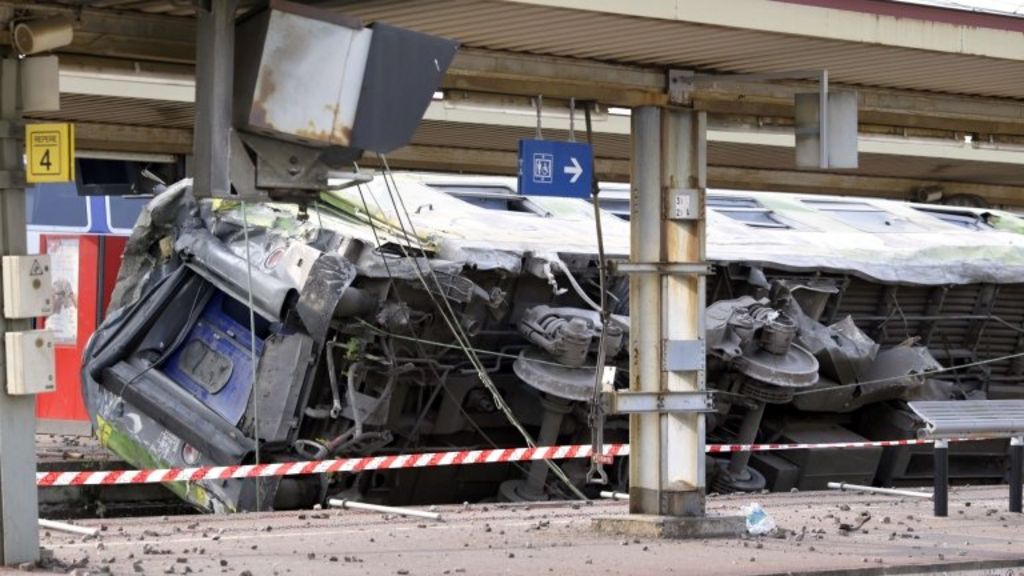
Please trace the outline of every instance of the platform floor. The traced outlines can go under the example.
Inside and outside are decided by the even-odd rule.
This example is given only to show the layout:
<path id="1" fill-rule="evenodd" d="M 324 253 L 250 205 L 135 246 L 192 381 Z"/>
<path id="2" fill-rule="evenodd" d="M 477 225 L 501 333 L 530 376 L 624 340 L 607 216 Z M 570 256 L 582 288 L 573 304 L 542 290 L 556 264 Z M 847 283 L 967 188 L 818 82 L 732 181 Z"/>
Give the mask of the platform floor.
<path id="1" fill-rule="evenodd" d="M 79 469 L 84 466 L 88 469 L 100 469 L 114 465 L 123 466 L 123 462 L 115 455 L 103 448 L 96 438 L 87 435 L 67 434 L 56 434 L 38 433 L 36 437 L 36 454 L 38 464 L 41 470 L 60 469 L 69 466 L 73 469 Z"/>
<path id="2" fill-rule="evenodd" d="M 783 530 L 777 537 L 682 541 L 645 540 L 595 534 L 590 525 L 593 516 L 626 513 L 626 503 L 605 501 L 584 505 L 563 502 L 543 505 L 475 505 L 439 507 L 444 523 L 346 510 L 289 512 L 220 516 L 151 517 L 78 523 L 102 527 L 100 536 L 91 538 L 44 531 L 41 543 L 52 552 L 56 569 L 79 568 L 81 573 L 146 574 L 227 574 L 242 575 L 383 574 L 406 575 L 493 574 L 782 574 L 787 573 L 884 574 L 934 572 L 1008 575 L 1017 573 L 1024 564 L 1024 516 L 1006 513 L 1006 487 L 954 488 L 947 519 L 932 518 L 930 501 L 890 497 L 818 492 L 715 497 L 708 500 L 710 514 L 737 514 L 749 502 L 758 500 Z M 843 525 L 854 526 L 866 518 L 859 530 L 843 530 Z"/>

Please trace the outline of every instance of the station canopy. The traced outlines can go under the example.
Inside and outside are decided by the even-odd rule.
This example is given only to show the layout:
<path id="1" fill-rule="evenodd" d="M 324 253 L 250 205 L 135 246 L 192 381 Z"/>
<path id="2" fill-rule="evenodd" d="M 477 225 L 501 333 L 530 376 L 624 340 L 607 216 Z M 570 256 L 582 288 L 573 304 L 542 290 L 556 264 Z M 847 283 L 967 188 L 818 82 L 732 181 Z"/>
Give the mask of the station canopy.
<path id="1" fill-rule="evenodd" d="M 727 5 L 711 0 L 638 1 L 588 0 L 326 0 L 306 4 L 456 39 L 463 45 L 412 144 L 390 156 L 391 167 L 510 174 L 516 170 L 516 141 L 536 134 L 534 96 L 543 94 L 543 137 L 568 139 L 568 99 L 599 102 L 594 118 L 597 169 L 601 178 L 623 181 L 629 177 L 629 107 L 666 103 L 666 76 L 669 69 L 723 75 L 722 81 L 703 80 L 691 91 L 692 106 L 709 112 L 708 157 L 710 186 L 862 194 L 911 199 L 938 191 L 945 197 L 1024 208 L 1024 18 L 875 0 L 731 0 Z M 182 0 L 44 0 L 0 3 L 0 21 L 63 12 L 76 18 L 75 42 L 61 51 L 61 112 L 39 116 L 78 122 L 79 149 L 140 154 L 181 154 L 191 152 L 195 20 L 193 2 Z M 816 83 L 805 80 L 761 82 L 726 80 L 728 75 L 828 69 L 832 88 L 858 91 L 861 129 L 859 169 L 821 173 L 796 171 L 793 158 L 793 93 L 817 91 Z M 576 139 L 582 139 L 582 113 L 576 113 Z M 241 1 L 240 13 L 254 9 L 260 3 Z"/>

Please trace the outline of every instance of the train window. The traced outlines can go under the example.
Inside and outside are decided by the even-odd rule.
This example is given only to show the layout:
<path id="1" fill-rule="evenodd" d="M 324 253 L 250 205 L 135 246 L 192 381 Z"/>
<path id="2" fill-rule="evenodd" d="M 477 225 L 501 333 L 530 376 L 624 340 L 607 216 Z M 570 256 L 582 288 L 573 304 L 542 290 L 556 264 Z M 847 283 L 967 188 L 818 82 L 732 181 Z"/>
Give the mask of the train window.
<path id="1" fill-rule="evenodd" d="M 233 364 L 230 358 L 218 352 L 199 339 L 194 339 L 189 342 L 182 351 L 178 365 L 189 377 L 209 392 L 215 394 L 221 391 L 230 379 L 233 369 Z"/>
<path id="2" fill-rule="evenodd" d="M 184 176 L 179 163 L 171 162 L 152 162 L 109 159 L 84 158 L 78 160 L 78 190 L 82 196 L 141 196 L 153 194 L 161 182 L 176 182 Z"/>
<path id="3" fill-rule="evenodd" d="M 37 185 L 26 189 L 27 214 L 29 226 L 41 226 L 81 231 L 88 231 L 90 227 L 90 214 L 88 198 L 78 195 L 75 183 L 54 183 Z"/>
<path id="4" fill-rule="evenodd" d="M 143 208 L 149 201 L 150 197 L 123 197 L 109 196 L 106 198 L 107 214 L 107 223 L 108 227 L 112 232 L 119 233 L 129 233 L 131 232 L 140 213 Z"/>
<path id="5" fill-rule="evenodd" d="M 779 219 L 772 210 L 766 208 L 759 202 L 753 198 L 741 197 L 715 196 L 709 195 L 704 199 L 707 207 L 734 220 L 740 221 L 751 227 L 785 229 L 792 228 Z"/>
<path id="6" fill-rule="evenodd" d="M 545 210 L 524 196 L 520 195 L 508 187 L 495 185 L 494 186 L 482 185 L 473 186 L 469 185 L 430 184 L 432 188 L 442 191 L 460 200 L 478 207 L 498 211 L 531 213 L 540 216 L 550 216 L 549 212 Z"/>
<path id="7" fill-rule="evenodd" d="M 867 202 L 808 199 L 802 199 L 804 204 L 824 212 L 859 230 L 867 232 L 919 232 L 923 229 L 908 220 L 896 216 Z"/>
<path id="8" fill-rule="evenodd" d="M 939 219 L 947 223 L 963 228 L 971 230 L 982 231 L 992 230 L 993 226 L 987 222 L 983 215 L 978 214 L 966 211 L 953 211 L 942 209 L 933 209 L 914 206 L 914 209 Z"/>

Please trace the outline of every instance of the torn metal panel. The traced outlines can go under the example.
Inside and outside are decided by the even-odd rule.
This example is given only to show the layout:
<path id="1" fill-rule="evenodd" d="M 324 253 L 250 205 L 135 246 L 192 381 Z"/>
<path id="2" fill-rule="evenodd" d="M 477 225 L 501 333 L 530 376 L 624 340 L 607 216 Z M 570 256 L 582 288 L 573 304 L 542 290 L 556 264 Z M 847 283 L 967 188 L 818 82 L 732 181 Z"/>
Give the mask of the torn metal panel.
<path id="1" fill-rule="evenodd" d="M 275 334 L 266 339 L 256 379 L 258 385 L 256 401 L 260 403 L 260 421 L 259 438 L 266 442 L 286 442 L 295 440 L 295 419 L 299 417 L 305 400 L 303 383 L 316 368 L 316 361 L 319 348 L 315 339 L 305 334 Z"/>
<path id="2" fill-rule="evenodd" d="M 221 290 L 230 294 L 237 300 L 243 300 L 248 291 L 250 273 L 252 277 L 252 296 L 256 312 L 271 321 L 281 321 L 285 307 L 289 299 L 294 297 L 293 293 L 295 288 L 267 274 L 258 267 L 250 267 L 244 259 L 234 254 L 211 234 L 204 230 L 189 230 L 180 234 L 175 244 L 175 249 L 180 258 L 193 270 L 214 284 Z"/>
<path id="3" fill-rule="evenodd" d="M 757 327 L 755 321 L 748 312 L 751 307 L 757 304 L 767 304 L 766 300 L 758 301 L 751 297 L 745 296 L 735 300 L 723 300 L 710 304 L 705 313 L 705 321 L 707 349 L 718 353 L 726 360 L 742 356 L 742 344 L 750 339 Z"/>
<path id="4" fill-rule="evenodd" d="M 800 310 L 791 307 L 790 311 L 798 320 L 800 327 L 799 342 L 818 358 L 823 375 L 843 384 L 857 382 L 875 360 L 879 345 L 857 326 L 849 315 L 828 327 L 802 314 Z"/>
<path id="5" fill-rule="evenodd" d="M 133 233 L 127 242 L 109 306 L 112 311 L 138 299 L 145 287 L 151 269 L 164 263 L 172 257 L 173 235 L 175 228 L 191 225 L 194 212 L 198 210 L 188 191 L 192 183 L 191 179 L 186 179 L 172 185 L 156 196 L 142 210 Z"/>
<path id="6" fill-rule="evenodd" d="M 324 341 L 332 319 L 357 274 L 355 266 L 336 254 L 323 254 L 307 265 L 311 269 L 302 287 L 301 295 L 295 305 L 296 312 L 310 335 L 317 341 Z"/>
<path id="7" fill-rule="evenodd" d="M 835 412 L 842 413 L 851 412 L 867 405 L 888 400 L 913 398 L 918 394 L 918 390 L 927 380 L 926 373 L 941 368 L 940 364 L 932 357 L 927 348 L 916 346 L 900 346 L 879 352 L 874 361 L 868 364 L 861 377 L 849 384 L 855 384 L 859 381 L 865 384 L 835 388 L 836 381 L 823 381 L 821 387 L 832 389 L 816 393 L 808 393 L 797 397 L 794 401 L 794 406 L 802 410 L 814 412 Z"/>

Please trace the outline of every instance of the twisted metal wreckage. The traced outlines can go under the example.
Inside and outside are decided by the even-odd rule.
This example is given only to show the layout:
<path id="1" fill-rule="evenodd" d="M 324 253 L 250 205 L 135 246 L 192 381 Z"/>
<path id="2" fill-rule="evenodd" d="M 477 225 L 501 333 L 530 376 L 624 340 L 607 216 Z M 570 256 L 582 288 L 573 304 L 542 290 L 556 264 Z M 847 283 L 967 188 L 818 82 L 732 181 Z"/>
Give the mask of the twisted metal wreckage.
<path id="1" fill-rule="evenodd" d="M 365 185 L 325 193 L 307 210 L 288 205 L 193 200 L 189 180 L 175 184 L 152 200 L 129 239 L 109 315 L 85 351 L 83 374 L 86 402 L 102 443 L 137 467 L 216 465 L 523 444 L 524 433 L 541 444 L 586 443 L 598 347 L 603 343 L 605 365 L 616 368 L 613 386 L 627 386 L 628 279 L 613 274 L 606 285 L 612 320 L 602 324 L 593 210 L 584 200 L 553 198 L 507 196 L 452 194 L 448 178 L 390 173 Z M 708 281 L 706 335 L 708 387 L 715 391 L 716 411 L 707 418 L 708 441 L 824 441 L 913 437 L 916 428 L 904 400 L 1020 396 L 1024 388 L 1024 222 L 1007 212 L 916 206 L 897 202 L 779 194 L 710 192 L 707 213 L 708 256 L 716 268 Z M 310 506 L 333 495 L 398 503 L 565 497 L 586 489 L 586 463 L 581 460 L 550 469 L 543 461 L 524 468 L 510 464 L 168 485 L 203 511 L 226 511 Z M 858 451 L 838 460 L 828 453 L 736 454 L 707 466 L 712 491 L 817 488 L 830 480 L 895 483 L 929 476 L 910 448 Z M 999 479 L 1003 473 L 1000 448 L 974 442 L 954 457 L 953 476 Z M 629 224 L 605 212 L 603 227 L 607 258 L 628 257 Z M 605 441 L 625 441 L 628 421 L 612 417 L 605 425 Z M 612 484 L 626 485 L 626 469 L 619 461 L 610 471 Z"/>

